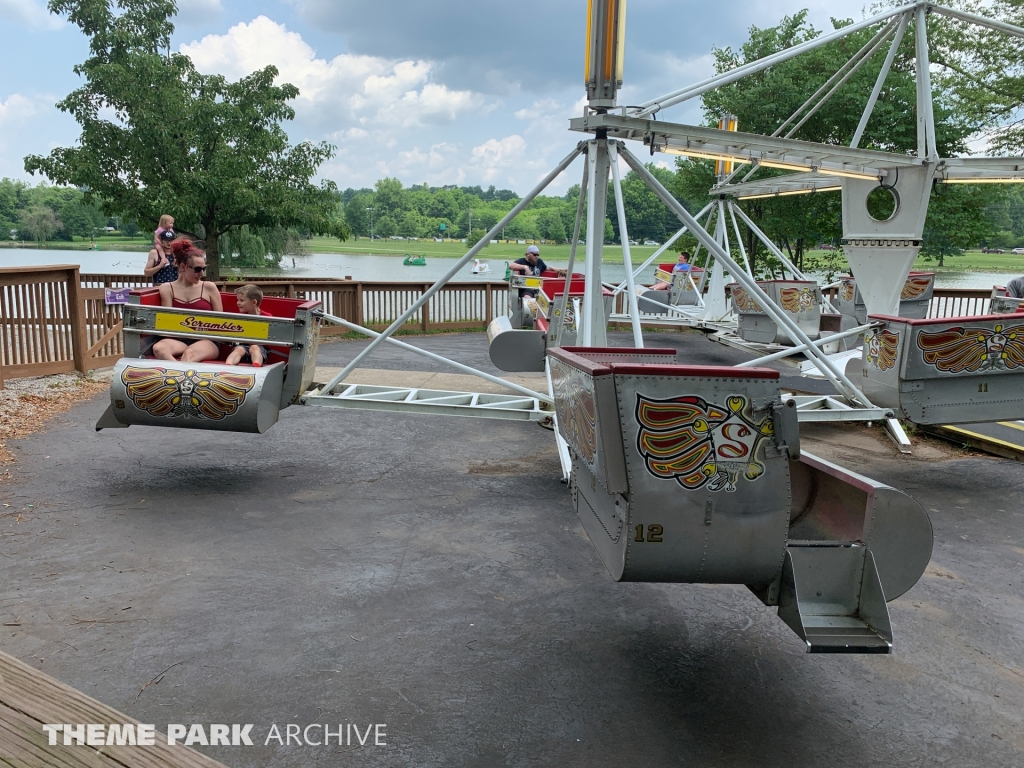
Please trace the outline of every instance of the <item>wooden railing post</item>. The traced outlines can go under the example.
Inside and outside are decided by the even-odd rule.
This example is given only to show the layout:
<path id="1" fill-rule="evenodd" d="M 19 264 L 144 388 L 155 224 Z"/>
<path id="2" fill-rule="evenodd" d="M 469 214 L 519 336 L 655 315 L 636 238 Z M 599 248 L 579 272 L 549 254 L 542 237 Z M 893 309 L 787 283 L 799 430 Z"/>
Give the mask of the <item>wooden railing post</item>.
<path id="1" fill-rule="evenodd" d="M 88 346 L 84 318 L 85 307 L 81 296 L 79 267 L 68 270 L 67 276 L 68 306 L 70 317 L 73 359 L 75 369 L 82 374 L 88 373 L 87 362 L 87 354 Z"/>
<path id="2" fill-rule="evenodd" d="M 430 302 L 428 301 L 423 306 L 421 310 L 421 322 L 422 330 L 425 334 L 429 331 L 430 323 Z M 425 283 L 421 289 L 421 295 L 427 291 L 431 286 L 433 284 Z"/>
<path id="3" fill-rule="evenodd" d="M 492 296 L 493 292 L 490 283 L 484 285 L 485 297 L 485 325 L 488 326 L 493 319 L 493 303 Z"/>

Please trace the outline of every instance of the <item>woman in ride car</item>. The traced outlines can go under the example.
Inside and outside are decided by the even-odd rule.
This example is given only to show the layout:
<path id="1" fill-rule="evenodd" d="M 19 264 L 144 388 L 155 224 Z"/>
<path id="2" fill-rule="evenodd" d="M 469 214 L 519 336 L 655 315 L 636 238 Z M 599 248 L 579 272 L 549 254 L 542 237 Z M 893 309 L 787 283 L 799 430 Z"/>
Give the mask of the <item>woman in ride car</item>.
<path id="1" fill-rule="evenodd" d="M 206 254 L 186 238 L 179 238 L 171 243 L 170 247 L 178 273 L 177 280 L 159 285 L 161 306 L 198 311 L 224 311 L 220 294 L 215 284 L 204 280 L 206 268 Z M 175 338 L 161 338 L 152 346 L 152 353 L 157 359 L 173 360 L 180 355 L 181 362 L 198 362 L 217 359 L 220 353 L 217 344 L 207 339 L 191 341 Z"/>

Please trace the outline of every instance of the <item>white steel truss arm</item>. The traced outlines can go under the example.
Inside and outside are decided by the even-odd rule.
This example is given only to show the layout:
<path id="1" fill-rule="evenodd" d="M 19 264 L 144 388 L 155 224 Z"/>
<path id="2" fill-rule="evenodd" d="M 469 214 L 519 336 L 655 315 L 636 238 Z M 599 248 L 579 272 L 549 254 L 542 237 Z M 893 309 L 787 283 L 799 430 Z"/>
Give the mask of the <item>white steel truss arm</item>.
<path id="1" fill-rule="evenodd" d="M 733 200 L 727 200 L 722 203 L 729 212 L 738 248 L 748 273 L 753 277 L 752 263 L 748 258 L 741 236 L 734 210 L 735 206 Z"/>
<path id="2" fill-rule="evenodd" d="M 471 374 L 490 382 L 507 388 L 526 396 L 537 399 L 548 404 L 553 404 L 552 398 L 522 386 L 479 370 L 442 356 L 391 337 L 385 337 L 380 333 L 356 324 L 339 317 L 325 313 L 320 313 L 323 319 L 380 341 L 384 341 L 437 362 L 442 363 L 466 373 Z M 326 384 L 318 394 L 329 395 L 337 384 Z"/>
<path id="3" fill-rule="evenodd" d="M 916 7 L 916 55 L 917 107 L 918 157 L 927 160 L 937 159 L 937 153 L 933 112 L 933 95 L 931 86 L 929 52 L 927 33 L 927 7 L 922 3 Z"/>
<path id="4" fill-rule="evenodd" d="M 837 389 L 853 401 L 867 407 L 873 407 L 868 399 L 828 358 L 791 319 L 777 309 L 772 301 L 751 276 L 745 273 L 719 244 L 703 230 L 686 210 L 643 165 L 628 149 L 620 146 L 619 151 L 628 164 L 662 200 L 706 247 L 730 272 L 755 299 L 778 325 L 782 326 L 795 343 L 805 345 L 816 365 Z"/>
<path id="5" fill-rule="evenodd" d="M 930 10 L 936 13 L 965 21 L 997 31 L 1003 32 L 1010 35 L 1024 38 L 1024 28 L 999 21 L 983 16 L 938 5 L 929 5 Z"/>
<path id="6" fill-rule="evenodd" d="M 886 11 L 870 18 L 800 44 L 692 85 L 655 99 L 643 103 L 633 116 L 645 116 L 698 96 L 710 90 L 729 84 L 750 74 L 758 72 L 861 30 L 887 20 L 892 17 L 913 9 L 916 4 L 910 4 Z"/>
<path id="7" fill-rule="evenodd" d="M 375 338 L 325 386 L 324 392 L 329 392 L 358 366 L 360 362 L 364 359 L 385 340 L 398 330 L 471 260 L 511 221 L 582 153 L 584 145 L 582 141 L 532 190 L 512 209 L 436 282 L 382 333 Z"/>
<path id="8" fill-rule="evenodd" d="M 578 202 L 563 292 L 562 296 L 556 299 L 556 309 L 553 322 L 553 328 L 549 330 L 549 337 L 555 347 L 560 347 L 563 333 L 567 304 L 569 300 L 570 289 L 583 214 L 586 199 L 585 194 L 588 187 L 589 163 L 584 161 L 582 180 Z"/>
<path id="9" fill-rule="evenodd" d="M 619 233 L 628 291 L 627 295 L 628 307 L 631 323 L 634 347 L 639 348 L 644 347 L 636 294 L 625 210 L 616 147 L 614 142 L 609 142 L 608 146 L 619 229 Z"/>
<path id="10" fill-rule="evenodd" d="M 894 19 L 872 40 L 873 44 L 869 51 L 861 58 L 855 64 L 807 114 L 786 134 L 786 138 L 791 138 L 824 104 L 828 102 L 831 98 L 863 65 L 867 63 L 884 44 L 892 31 L 896 29 L 897 23 Z"/>
<path id="11" fill-rule="evenodd" d="M 875 50 L 875 46 L 884 40 L 898 22 L 893 19 L 873 37 L 824 83 L 785 121 L 772 133 L 773 137 L 781 135 L 788 125 L 798 118 L 801 114 L 813 104 L 845 74 L 849 68 L 857 64 L 854 71 L 860 67 L 858 63 L 871 57 Z M 834 88 L 810 114 L 815 111 L 831 97 L 835 90 Z M 787 138 L 794 134 L 795 128 L 786 134 Z M 836 88 L 846 81 L 845 77 Z"/>
<path id="12" fill-rule="evenodd" d="M 766 247 L 772 252 L 774 256 L 780 260 L 796 279 L 805 280 L 805 276 L 788 258 L 763 232 L 745 213 L 739 206 L 734 204 L 732 207 L 745 224 Z"/>
<path id="13" fill-rule="evenodd" d="M 872 114 L 873 110 L 892 65 L 899 47 L 903 39 L 910 17 L 910 13 L 904 13 L 900 18 L 898 27 L 880 71 L 873 89 L 870 95 L 850 145 L 852 149 L 858 146 Z"/>

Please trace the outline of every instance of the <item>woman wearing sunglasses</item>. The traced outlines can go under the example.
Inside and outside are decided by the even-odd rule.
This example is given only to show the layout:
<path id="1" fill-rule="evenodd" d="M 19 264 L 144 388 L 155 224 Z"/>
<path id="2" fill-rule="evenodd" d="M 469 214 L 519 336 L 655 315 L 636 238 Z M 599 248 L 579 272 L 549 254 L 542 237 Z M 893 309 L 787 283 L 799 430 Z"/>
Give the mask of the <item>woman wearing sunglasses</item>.
<path id="1" fill-rule="evenodd" d="M 186 238 L 179 238 L 169 245 L 178 274 L 177 280 L 159 285 L 159 290 L 162 306 L 197 311 L 223 311 L 221 296 L 215 284 L 205 280 L 206 254 Z M 174 338 L 161 338 L 152 346 L 152 353 L 157 359 L 172 360 L 179 356 L 182 362 L 199 362 L 218 359 L 219 347 L 213 341 L 202 339 L 189 343 L 185 340 Z"/>

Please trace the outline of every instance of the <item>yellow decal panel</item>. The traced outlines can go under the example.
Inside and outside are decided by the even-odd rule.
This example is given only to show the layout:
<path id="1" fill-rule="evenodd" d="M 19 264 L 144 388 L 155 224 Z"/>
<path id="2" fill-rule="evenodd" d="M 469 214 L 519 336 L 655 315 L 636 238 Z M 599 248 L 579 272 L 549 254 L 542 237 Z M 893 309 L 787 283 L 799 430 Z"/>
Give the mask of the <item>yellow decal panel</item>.
<path id="1" fill-rule="evenodd" d="M 672 274 L 661 269 L 657 269 L 655 273 L 655 279 L 666 283 L 672 281 Z"/>
<path id="2" fill-rule="evenodd" d="M 542 291 L 536 296 L 537 303 L 545 317 L 548 316 L 549 312 L 550 301 L 544 292 Z"/>
<path id="3" fill-rule="evenodd" d="M 216 315 L 192 314 L 185 315 L 157 312 L 154 318 L 154 327 L 156 331 L 166 331 L 207 335 L 259 339 L 269 339 L 269 323 L 263 321 L 228 318 Z"/>

